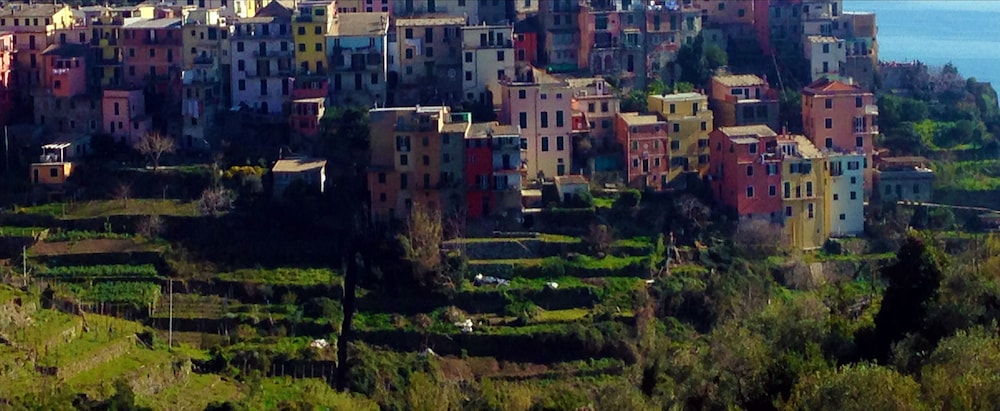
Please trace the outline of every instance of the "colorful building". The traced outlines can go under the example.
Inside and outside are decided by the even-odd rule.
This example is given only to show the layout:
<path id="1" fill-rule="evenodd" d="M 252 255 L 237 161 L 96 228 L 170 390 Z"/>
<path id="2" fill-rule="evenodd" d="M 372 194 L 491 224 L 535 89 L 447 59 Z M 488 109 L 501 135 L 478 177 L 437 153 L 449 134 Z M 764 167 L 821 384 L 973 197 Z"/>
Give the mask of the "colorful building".
<path id="1" fill-rule="evenodd" d="M 330 52 L 330 66 L 332 85 L 332 101 L 337 104 L 358 105 L 367 107 L 376 106 L 382 107 L 387 105 L 388 97 L 388 78 L 387 61 L 389 14 L 384 12 L 366 12 L 364 13 L 338 13 L 327 39 L 327 48 Z"/>
<path id="2" fill-rule="evenodd" d="M 472 124 L 465 138 L 465 171 L 464 175 L 468 218 L 477 218 L 489 216 L 496 212 L 519 212 L 521 208 L 521 193 L 524 165 L 521 159 L 522 150 L 520 132 L 517 126 L 501 125 L 496 122 Z"/>
<path id="3" fill-rule="evenodd" d="M 844 73 L 844 66 L 846 63 L 846 53 L 844 40 L 831 36 L 809 35 L 803 43 L 804 49 L 804 55 L 809 64 L 809 75 L 810 81 L 816 81 L 825 77 L 833 79 L 837 79 L 842 77 Z"/>
<path id="4" fill-rule="evenodd" d="M 780 130 L 778 91 L 771 89 L 765 80 L 755 75 L 744 74 L 742 75 L 718 75 L 712 77 L 709 104 L 713 114 L 715 127 L 726 127 L 761 124 L 766 125 L 774 130 Z"/>
<path id="5" fill-rule="evenodd" d="M 223 90 L 222 85 L 228 77 L 228 71 L 223 72 L 222 57 L 229 54 L 229 29 L 223 25 L 217 10 L 198 10 L 186 11 L 183 21 L 182 72 L 181 76 L 182 92 L 181 104 L 182 130 L 178 144 L 181 148 L 189 150 L 199 149 L 203 150 L 208 149 L 211 131 L 216 123 L 216 113 L 222 108 L 229 108 L 223 99 Z"/>
<path id="6" fill-rule="evenodd" d="M 16 51 L 14 47 L 14 34 L 11 32 L 6 32 L 0 31 L 0 125 L 6 125 L 10 120 L 10 112 L 12 108 L 13 100 L 13 77 L 14 55 Z"/>
<path id="7" fill-rule="evenodd" d="M 579 0 L 538 0 L 538 17 L 542 27 L 540 43 L 543 48 L 541 61 L 554 71 L 575 71 L 578 67 L 579 46 L 581 42 L 579 27 Z"/>
<path id="8" fill-rule="evenodd" d="M 852 83 L 823 78 L 804 88 L 802 92 L 802 112 L 805 135 L 810 138 L 817 147 L 842 151 L 865 153 L 864 167 L 866 196 L 870 192 L 874 149 L 873 140 L 878 131 L 877 123 L 878 111 L 873 94 Z"/>
<path id="9" fill-rule="evenodd" d="M 338 13 L 374 13 L 372 12 L 392 13 L 394 9 L 394 0 L 337 0 L 337 9 Z"/>
<path id="10" fill-rule="evenodd" d="M 777 145 L 777 136 L 769 127 L 762 125 L 723 127 L 712 131 L 710 135 L 711 155 L 711 171 L 710 178 L 713 194 L 719 204 L 732 208 L 741 219 L 751 218 L 768 220 L 773 223 L 780 223 L 783 218 L 783 203 L 778 190 L 782 180 L 782 154 Z"/>
<path id="11" fill-rule="evenodd" d="M 515 50 L 513 44 L 513 27 L 509 25 L 481 25 L 461 27 L 462 41 L 463 65 L 462 92 L 465 100 L 499 107 L 503 101 L 500 91 L 500 81 L 513 74 L 515 70 Z"/>
<path id="12" fill-rule="evenodd" d="M 289 99 L 291 86 L 291 78 L 295 73 L 295 56 L 292 29 L 292 11 L 277 2 L 272 2 L 259 11 L 256 17 L 241 20 L 235 25 L 229 41 L 230 47 L 230 75 L 232 99 L 232 106 L 243 106 L 256 112 L 268 114 L 282 114 Z"/>
<path id="13" fill-rule="evenodd" d="M 884 202 L 908 201 L 917 202 L 925 202 L 932 200 L 933 190 L 934 172 L 929 167 L 930 161 L 922 157 L 891 157 L 879 159 L 874 177 L 879 199 Z"/>
<path id="14" fill-rule="evenodd" d="M 519 126 L 526 145 L 527 178 L 550 178 L 569 174 L 572 155 L 572 141 L 573 127 L 571 119 L 573 115 L 572 102 L 572 91 L 567 82 L 529 66 L 518 71 L 513 77 L 501 82 L 502 103 L 499 118 L 501 122 Z"/>
<path id="15" fill-rule="evenodd" d="M 453 0 L 395 0 L 393 15 L 408 18 L 443 16 L 461 16 L 467 18 L 470 25 L 480 25 L 483 21 L 480 17 L 480 9 L 487 5 L 487 1 L 482 0 L 472 1 L 467 0 L 463 1 Z"/>
<path id="16" fill-rule="evenodd" d="M 779 135 L 777 139 L 777 146 L 781 154 L 780 171 L 784 231 L 788 244 L 797 249 L 819 249 L 829 236 L 827 191 L 830 181 L 829 169 L 826 156 L 805 137 L 798 135 Z"/>
<path id="17" fill-rule="evenodd" d="M 619 113 L 616 120 L 616 134 L 624 152 L 626 168 L 626 182 L 629 187 L 645 190 L 658 190 L 666 188 L 669 178 L 669 142 L 667 132 L 667 123 L 657 115 L 641 115 L 637 113 Z"/>
<path id="18" fill-rule="evenodd" d="M 451 113 L 449 108 L 440 106 L 430 107 L 429 106 L 377 108 L 369 111 L 370 137 L 370 166 L 368 177 L 372 220 L 376 222 L 386 222 L 406 219 L 414 203 L 418 202 L 429 208 L 440 210 L 446 214 L 459 214 L 463 211 L 466 200 L 461 178 L 464 173 L 463 161 L 465 144 L 464 137 L 471 124 L 471 115 L 467 113 Z"/>
<path id="19" fill-rule="evenodd" d="M 14 56 L 14 83 L 20 98 L 26 100 L 32 90 L 45 84 L 45 76 L 41 54 L 47 47 L 55 42 L 55 31 L 78 24 L 77 19 L 71 9 L 63 4 L 42 4 L 8 3 L 0 6 L 0 31 L 14 32 L 14 47 L 17 52 Z"/>
<path id="20" fill-rule="evenodd" d="M 124 57 L 124 62 L 127 69 L 124 77 L 126 85 L 131 88 L 139 88 L 150 87 L 158 94 L 166 96 L 168 100 L 178 104 L 181 100 L 181 78 L 183 38 L 180 18 L 158 18 L 156 19 L 139 19 L 125 24 L 122 29 L 124 36 L 123 44 L 127 52 Z"/>
<path id="21" fill-rule="evenodd" d="M 58 97 L 73 97 L 87 93 L 87 83 L 89 46 L 74 44 L 53 44 L 45 49 L 41 54 L 44 60 L 43 66 L 46 74 L 45 90 Z"/>
<path id="22" fill-rule="evenodd" d="M 862 235 L 864 229 L 864 170 L 862 166 L 864 162 L 864 154 L 856 152 L 840 152 L 833 150 L 826 151 L 829 165 L 829 182 L 826 196 L 829 234 L 834 237 L 845 237 Z"/>
<path id="23" fill-rule="evenodd" d="M 321 193 L 325 192 L 326 178 L 325 167 L 326 169 L 326 160 L 306 158 L 288 158 L 279 160 L 275 163 L 271 170 L 274 178 L 274 184 L 272 193 L 275 198 L 281 198 L 288 187 L 297 182 L 301 182 L 307 189 Z"/>
<path id="24" fill-rule="evenodd" d="M 664 95 L 652 95 L 647 98 L 648 109 L 652 112 L 657 113 L 666 119 L 668 131 L 670 138 L 670 150 L 671 156 L 669 180 L 673 181 L 685 173 L 697 173 L 701 176 L 705 175 L 709 170 L 711 152 L 709 146 L 709 135 L 714 128 L 714 119 L 713 112 L 708 108 L 708 97 L 700 93 L 679 93 Z"/>
<path id="25" fill-rule="evenodd" d="M 514 26 L 514 34 L 513 45 L 515 50 L 516 60 L 517 64 L 525 64 L 533 66 L 537 66 L 538 62 L 538 35 L 530 25 L 526 24 L 522 21 L 518 21 Z"/>
<path id="26" fill-rule="evenodd" d="M 295 47 L 294 58 L 299 73 L 306 74 L 325 75 L 327 67 L 327 56 L 326 37 L 330 32 L 333 20 L 337 15 L 336 0 L 311 0 L 298 3 L 295 17 L 292 25 Z"/>
<path id="27" fill-rule="evenodd" d="M 620 99 L 611 89 L 603 77 L 589 77 L 587 78 L 569 78 L 565 80 L 572 92 L 572 99 L 571 110 L 576 113 L 584 113 L 587 123 L 588 134 L 595 147 L 610 147 L 612 142 L 616 140 L 615 131 L 615 122 L 620 109 Z"/>
<path id="28" fill-rule="evenodd" d="M 102 106 L 104 133 L 111 135 L 117 141 L 129 144 L 134 144 L 151 130 L 152 122 L 146 110 L 144 92 L 140 89 L 105 89 L 103 93 Z"/>
<path id="29" fill-rule="evenodd" d="M 463 81 L 463 61 L 461 28 L 466 25 L 467 18 L 454 16 L 401 17 L 396 19 L 396 31 L 399 62 L 397 100 L 396 104 L 446 104 L 459 103 L 466 96 L 462 93 Z"/>
<path id="30" fill-rule="evenodd" d="M 583 0 L 579 6 L 578 23 L 580 34 L 580 39 L 577 65 L 581 69 L 586 69 L 595 74 L 611 74 L 619 71 L 619 52 L 620 44 L 618 40 L 621 30 L 621 2 L 610 0 Z"/>

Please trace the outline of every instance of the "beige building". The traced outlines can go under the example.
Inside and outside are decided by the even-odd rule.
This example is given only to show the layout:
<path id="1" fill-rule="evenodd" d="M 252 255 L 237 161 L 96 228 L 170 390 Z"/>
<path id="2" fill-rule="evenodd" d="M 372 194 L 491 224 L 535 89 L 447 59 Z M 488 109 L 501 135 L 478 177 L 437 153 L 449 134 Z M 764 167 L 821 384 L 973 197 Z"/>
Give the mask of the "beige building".
<path id="1" fill-rule="evenodd" d="M 665 95 L 652 95 L 647 98 L 648 109 L 663 116 L 667 123 L 671 157 L 669 175 L 669 180 L 673 180 L 685 173 L 696 172 L 703 176 L 708 172 L 710 157 L 709 134 L 714 128 L 713 124 L 714 118 L 713 113 L 708 107 L 708 97 L 699 93 L 680 93 Z"/>
<path id="2" fill-rule="evenodd" d="M 339 104 L 362 105 L 368 107 L 386 105 L 388 77 L 387 61 L 389 14 L 382 12 L 340 13 L 333 21 L 330 33 L 327 37 L 327 48 L 330 52 L 330 69 L 332 73 L 330 86 L 333 102 Z"/>
<path id="3" fill-rule="evenodd" d="M 421 103 L 442 104 L 458 103 L 463 97 L 461 75 L 463 67 L 461 28 L 466 25 L 467 18 L 463 16 L 423 16 L 425 17 L 400 18 L 396 19 L 396 34 L 397 38 L 399 75 L 397 105 L 419 104 Z"/>
<path id="4" fill-rule="evenodd" d="M 463 56 L 462 65 L 463 69 L 462 90 L 464 100 L 491 104 L 495 107 L 499 107 L 503 101 L 500 91 L 500 81 L 513 74 L 515 65 L 515 57 L 513 45 L 513 25 L 498 25 L 494 26 L 480 25 L 462 27 L 462 50 Z"/>
<path id="5" fill-rule="evenodd" d="M 540 178 L 551 179 L 552 177 L 570 174 L 570 164 L 572 156 L 572 140 L 573 90 L 566 81 L 561 80 L 538 69 L 529 66 L 521 70 L 512 77 L 501 83 L 502 104 L 499 118 L 500 122 L 519 126 L 527 145 L 524 159 L 527 164 L 527 177 L 531 179 Z"/>

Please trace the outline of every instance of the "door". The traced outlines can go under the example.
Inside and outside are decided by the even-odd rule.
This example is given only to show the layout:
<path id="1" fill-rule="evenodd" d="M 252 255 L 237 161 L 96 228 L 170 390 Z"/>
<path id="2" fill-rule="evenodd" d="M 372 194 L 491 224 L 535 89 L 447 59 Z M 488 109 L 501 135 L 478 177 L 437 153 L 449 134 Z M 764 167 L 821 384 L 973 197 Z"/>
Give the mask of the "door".
<path id="1" fill-rule="evenodd" d="M 649 159 L 643 159 L 642 167 L 643 173 L 648 173 L 649 171 Z"/>

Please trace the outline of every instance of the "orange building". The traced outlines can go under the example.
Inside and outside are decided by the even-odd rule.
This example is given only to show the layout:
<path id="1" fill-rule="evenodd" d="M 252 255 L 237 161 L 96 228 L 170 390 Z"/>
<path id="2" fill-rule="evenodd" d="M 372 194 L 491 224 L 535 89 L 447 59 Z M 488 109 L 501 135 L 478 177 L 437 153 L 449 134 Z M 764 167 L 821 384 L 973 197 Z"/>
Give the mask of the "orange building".
<path id="1" fill-rule="evenodd" d="M 633 188 L 658 190 L 666 188 L 669 178 L 669 143 L 667 133 L 667 123 L 657 115 L 641 115 L 637 113 L 619 113 L 616 119 L 616 134 L 625 154 L 624 162 L 626 166 L 627 185 Z"/>
<path id="2" fill-rule="evenodd" d="M 710 135 L 711 155 L 711 184 L 713 194 L 718 202 L 735 210 L 741 219 L 750 218 L 763 219 L 776 223 L 782 222 L 782 198 L 779 194 L 779 186 L 782 182 L 781 168 L 783 157 L 778 147 L 776 132 L 763 125 L 724 127 L 712 131 Z"/>
<path id="3" fill-rule="evenodd" d="M 844 82 L 823 78 L 805 87 L 802 93 L 802 115 L 805 134 L 818 148 L 852 152 L 859 152 L 865 154 L 864 169 L 866 197 L 871 191 L 874 146 L 873 140 L 878 131 L 878 111 L 873 94 L 850 82 Z"/>
<path id="4" fill-rule="evenodd" d="M 153 84 L 157 93 L 168 94 L 179 102 L 182 88 L 180 80 L 183 42 L 180 18 L 162 18 L 160 19 L 142 19 L 123 25 L 124 38 L 123 42 L 125 51 L 124 61 L 126 66 L 125 83 L 131 87 L 142 87 Z"/>
<path id="5" fill-rule="evenodd" d="M 44 50 L 42 54 L 46 75 L 45 88 L 56 97 L 72 97 L 87 93 L 87 76 L 88 70 L 87 57 L 90 53 L 89 46 L 78 44 L 53 44 Z"/>

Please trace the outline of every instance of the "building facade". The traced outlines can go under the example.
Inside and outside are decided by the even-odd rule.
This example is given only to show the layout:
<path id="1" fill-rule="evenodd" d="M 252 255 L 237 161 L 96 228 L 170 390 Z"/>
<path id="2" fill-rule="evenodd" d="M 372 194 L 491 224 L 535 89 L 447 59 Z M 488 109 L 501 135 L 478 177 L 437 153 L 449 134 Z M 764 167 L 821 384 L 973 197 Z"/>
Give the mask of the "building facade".
<path id="1" fill-rule="evenodd" d="M 519 126 L 526 145 L 527 177 L 531 179 L 540 178 L 549 179 L 553 177 L 570 174 L 570 164 L 572 156 L 572 90 L 566 82 L 530 66 L 521 70 L 512 77 L 501 83 L 502 102 L 499 118 L 501 122 Z"/>
<path id="2" fill-rule="evenodd" d="M 616 120 L 616 134 L 624 152 L 624 162 L 626 169 L 626 184 L 630 187 L 642 190 L 661 190 L 666 188 L 669 180 L 669 162 L 670 156 L 667 123 L 657 115 L 641 115 L 637 113 L 619 113 Z"/>
<path id="3" fill-rule="evenodd" d="M 680 93 L 665 95 L 652 95 L 647 98 L 648 110 L 659 114 L 666 119 L 670 143 L 671 158 L 669 180 L 672 181 L 687 173 L 696 173 L 703 177 L 709 170 L 710 158 L 713 153 L 709 147 L 709 136 L 714 128 L 714 113 L 709 109 L 707 96 L 699 93 Z"/>
<path id="4" fill-rule="evenodd" d="M 463 67 L 462 90 L 465 101 L 475 102 L 499 107 L 503 101 L 500 90 L 500 82 L 515 72 L 515 51 L 513 43 L 513 27 L 509 25 L 497 26 L 480 25 L 461 27 L 462 39 Z"/>
<path id="5" fill-rule="evenodd" d="M 810 138 L 817 147 L 841 151 L 865 153 L 864 166 L 866 197 L 871 188 L 874 147 L 874 137 L 878 132 L 878 108 L 875 103 L 873 94 L 862 89 L 856 84 L 823 78 L 804 88 L 802 94 L 802 112 L 805 135 Z"/>
<path id="6" fill-rule="evenodd" d="M 389 14 L 384 12 L 368 12 L 364 13 L 339 13 L 327 38 L 327 48 L 330 52 L 331 90 L 332 103 L 370 107 L 374 106 L 383 107 L 387 105 L 388 93 L 388 42 Z"/>
<path id="7" fill-rule="evenodd" d="M 232 101 L 232 106 L 241 106 L 256 112 L 268 114 L 281 114 L 289 99 L 291 84 L 290 77 L 295 74 L 295 58 L 292 19 L 292 11 L 273 1 L 262 9 L 254 18 L 244 19 L 235 24 L 230 40 L 230 74 Z"/>
<path id="8" fill-rule="evenodd" d="M 714 123 L 716 127 L 724 127 L 763 124 L 775 130 L 780 130 L 779 117 L 779 103 L 777 90 L 772 90 L 765 80 L 755 75 L 723 75 L 713 76 L 711 82 L 710 107 L 714 116 Z"/>
<path id="9" fill-rule="evenodd" d="M 777 135 L 765 125 L 724 127 L 712 131 L 710 137 L 711 151 L 711 187 L 717 202 L 734 210 L 741 219 L 761 219 L 776 223 L 783 222 L 782 198 L 777 190 L 782 181 L 782 154 L 777 145 Z"/>

